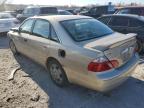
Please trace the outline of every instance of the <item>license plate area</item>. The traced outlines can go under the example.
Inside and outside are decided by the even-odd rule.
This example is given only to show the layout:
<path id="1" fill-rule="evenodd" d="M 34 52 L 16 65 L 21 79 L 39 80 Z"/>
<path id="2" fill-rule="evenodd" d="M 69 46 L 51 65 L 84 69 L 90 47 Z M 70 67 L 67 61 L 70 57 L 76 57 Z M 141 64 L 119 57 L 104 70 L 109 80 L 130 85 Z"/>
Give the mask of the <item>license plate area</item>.
<path id="1" fill-rule="evenodd" d="M 135 47 L 135 40 L 131 41 L 129 41 L 123 44 L 113 48 L 109 49 L 108 50 L 104 52 L 106 57 L 110 60 L 118 60 L 119 64 L 119 68 L 121 66 L 130 60 L 131 57 L 133 56 Z"/>

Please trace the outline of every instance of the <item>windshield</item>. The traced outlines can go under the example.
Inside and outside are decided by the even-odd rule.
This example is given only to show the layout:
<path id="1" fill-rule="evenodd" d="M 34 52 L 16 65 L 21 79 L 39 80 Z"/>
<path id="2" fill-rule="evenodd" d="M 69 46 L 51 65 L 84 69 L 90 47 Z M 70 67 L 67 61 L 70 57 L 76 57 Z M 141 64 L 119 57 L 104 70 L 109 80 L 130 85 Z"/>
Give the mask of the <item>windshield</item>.
<path id="1" fill-rule="evenodd" d="M 0 13 L 0 19 L 14 18 L 13 17 L 11 14 L 7 13 Z"/>
<path id="2" fill-rule="evenodd" d="M 100 37 L 110 34 L 114 33 L 113 32 L 109 27 L 95 19 L 91 18 L 89 19 L 84 19 L 72 20 L 62 21 L 61 23 L 62 25 L 65 29 L 70 35 L 74 40 L 79 42 L 80 41 L 90 40 L 91 39 Z"/>

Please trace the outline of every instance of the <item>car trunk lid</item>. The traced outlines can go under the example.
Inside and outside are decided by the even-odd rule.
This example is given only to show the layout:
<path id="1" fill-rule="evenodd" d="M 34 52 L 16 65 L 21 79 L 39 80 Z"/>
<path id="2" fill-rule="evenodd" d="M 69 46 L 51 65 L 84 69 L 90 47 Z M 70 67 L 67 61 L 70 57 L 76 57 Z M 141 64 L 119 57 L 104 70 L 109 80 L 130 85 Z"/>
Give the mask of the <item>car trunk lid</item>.
<path id="1" fill-rule="evenodd" d="M 135 48 L 136 43 L 136 39 L 135 38 L 136 34 L 128 34 L 126 35 L 118 33 L 114 33 L 110 35 L 96 40 L 94 41 L 88 42 L 87 44 L 85 43 L 84 47 L 87 48 L 98 50 L 102 51 L 107 58 L 111 61 L 112 60 L 117 60 L 119 62 L 119 66 L 118 67 L 123 65 L 124 64 L 133 56 Z"/>

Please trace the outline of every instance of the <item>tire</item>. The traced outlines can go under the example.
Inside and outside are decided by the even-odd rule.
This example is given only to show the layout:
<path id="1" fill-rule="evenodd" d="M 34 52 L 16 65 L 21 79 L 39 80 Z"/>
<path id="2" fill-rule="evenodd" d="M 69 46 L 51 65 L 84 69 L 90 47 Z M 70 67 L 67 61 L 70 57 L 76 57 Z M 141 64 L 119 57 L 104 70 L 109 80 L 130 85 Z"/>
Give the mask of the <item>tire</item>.
<path id="1" fill-rule="evenodd" d="M 18 55 L 19 54 L 13 41 L 11 39 L 9 42 L 9 46 L 13 54 L 14 55 Z"/>
<path id="2" fill-rule="evenodd" d="M 68 80 L 64 70 L 58 61 L 57 61 L 53 59 L 49 61 L 48 60 L 47 68 L 48 66 L 48 70 L 50 74 L 50 76 L 52 80 L 57 86 L 62 87 L 69 85 L 68 84 Z"/>
<path id="3" fill-rule="evenodd" d="M 137 49 L 136 47 L 138 53 L 141 54 L 143 50 L 143 46 L 141 42 L 139 41 L 137 41 L 137 47 L 136 45 Z"/>

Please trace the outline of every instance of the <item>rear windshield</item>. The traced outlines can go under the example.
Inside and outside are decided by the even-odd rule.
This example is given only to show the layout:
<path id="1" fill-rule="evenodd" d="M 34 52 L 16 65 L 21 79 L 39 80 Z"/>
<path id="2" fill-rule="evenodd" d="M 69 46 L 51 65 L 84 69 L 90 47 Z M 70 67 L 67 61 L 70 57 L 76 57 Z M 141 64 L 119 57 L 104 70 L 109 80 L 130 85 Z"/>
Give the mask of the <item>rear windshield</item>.
<path id="1" fill-rule="evenodd" d="M 53 7 L 42 7 L 40 10 L 40 14 L 58 14 L 58 12 L 57 8 Z"/>
<path id="2" fill-rule="evenodd" d="M 62 25 L 68 33 L 75 41 L 80 42 L 78 41 L 83 41 L 90 40 L 90 39 L 102 37 L 109 34 L 112 34 L 113 32 L 109 27 L 95 19 L 91 18 L 87 19 L 82 19 L 70 20 L 62 21 L 61 23 Z"/>

